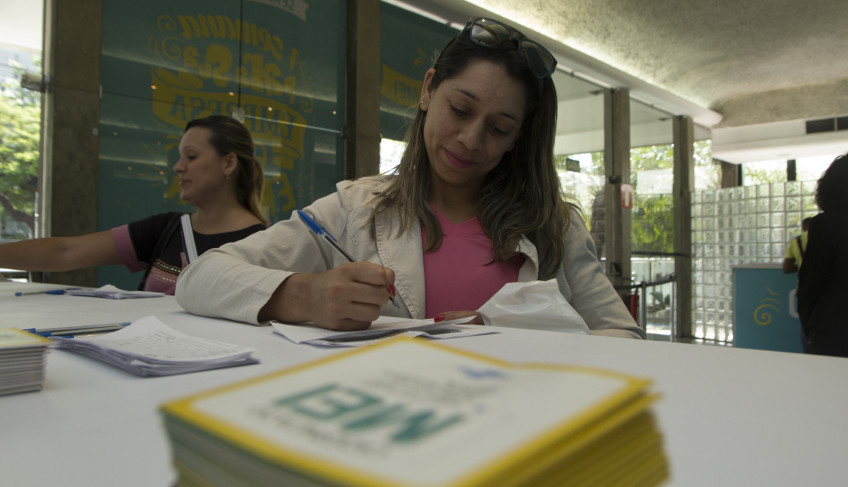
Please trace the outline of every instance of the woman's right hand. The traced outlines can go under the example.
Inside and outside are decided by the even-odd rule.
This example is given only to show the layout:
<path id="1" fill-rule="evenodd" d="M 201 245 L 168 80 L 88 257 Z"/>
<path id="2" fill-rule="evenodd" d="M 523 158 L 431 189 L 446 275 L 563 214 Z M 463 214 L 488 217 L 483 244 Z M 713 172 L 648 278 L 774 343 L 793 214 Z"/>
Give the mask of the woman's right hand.
<path id="1" fill-rule="evenodd" d="M 320 327 L 335 330 L 359 330 L 368 328 L 380 315 L 381 308 L 386 304 L 390 296 L 390 289 L 394 290 L 394 272 L 389 269 L 373 263 L 364 262 L 360 263 L 346 263 L 327 271 L 316 274 L 294 274 L 284 281 L 259 313 L 259 320 L 263 321 L 271 319 L 284 322 L 302 322 L 309 321 Z"/>

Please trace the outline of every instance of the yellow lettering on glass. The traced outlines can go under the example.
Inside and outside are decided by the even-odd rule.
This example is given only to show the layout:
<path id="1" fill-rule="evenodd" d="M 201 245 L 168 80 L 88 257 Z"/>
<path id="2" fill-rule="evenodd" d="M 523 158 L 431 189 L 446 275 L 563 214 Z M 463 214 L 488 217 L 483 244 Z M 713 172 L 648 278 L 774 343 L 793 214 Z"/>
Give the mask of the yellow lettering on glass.
<path id="1" fill-rule="evenodd" d="M 152 38 L 150 44 L 152 51 L 166 62 L 151 68 L 152 84 L 158 87 L 152 94 L 154 115 L 164 123 L 182 129 L 188 121 L 215 113 L 232 113 L 235 108 L 242 108 L 247 116 L 244 122 L 254 138 L 257 159 L 265 170 L 266 182 L 262 205 L 272 215 L 296 209 L 295 190 L 291 185 L 289 172 L 296 170 L 296 161 L 303 159 L 307 122 L 303 114 L 312 112 L 314 103 L 304 71 L 306 64 L 296 47 L 290 46 L 287 53 L 281 37 L 254 23 L 220 15 L 201 14 L 197 15 L 159 16 L 157 26 L 162 36 Z M 292 177 L 300 187 L 309 186 L 310 170 L 302 170 Z M 237 63 L 239 53 L 221 42 L 242 43 L 241 64 Z M 179 192 L 175 178 L 167 193 L 171 198 Z M 240 84 L 240 89 L 226 88 L 235 84 Z"/>

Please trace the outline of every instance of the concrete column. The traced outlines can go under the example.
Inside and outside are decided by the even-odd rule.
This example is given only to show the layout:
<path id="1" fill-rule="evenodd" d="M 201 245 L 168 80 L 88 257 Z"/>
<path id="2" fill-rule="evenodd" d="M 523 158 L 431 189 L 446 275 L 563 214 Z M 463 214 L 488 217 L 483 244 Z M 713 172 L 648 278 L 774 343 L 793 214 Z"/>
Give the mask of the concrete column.
<path id="1" fill-rule="evenodd" d="M 344 129 L 345 179 L 351 179 L 379 173 L 380 155 L 380 74 L 381 70 L 380 53 L 380 0 L 349 0 L 347 18 L 347 60 L 345 125 Z"/>
<path id="2" fill-rule="evenodd" d="M 693 337 L 692 320 L 692 233 L 691 204 L 694 187 L 694 125 L 691 117 L 675 116 L 673 122 L 674 163 L 673 174 L 674 242 L 675 261 L 676 291 L 675 313 L 676 337 Z"/>
<path id="3" fill-rule="evenodd" d="M 47 82 L 47 90 L 43 99 L 43 120 L 42 155 L 43 161 L 41 214 L 49 214 L 50 218 L 42 223 L 41 234 L 47 236 L 70 236 L 91 233 L 97 230 L 97 190 L 99 147 L 100 69 L 101 46 L 102 0 L 80 0 L 73 2 L 47 0 L 45 7 L 45 45 L 44 69 Z M 96 284 L 96 270 L 92 269 L 48 274 L 46 281 L 59 283 L 92 286 Z"/>
<path id="4" fill-rule="evenodd" d="M 606 272 L 614 286 L 627 286 L 631 284 L 631 210 L 622 208 L 621 201 L 621 184 L 630 184 L 630 107 L 629 90 L 620 88 L 604 91 L 604 114 L 605 131 L 604 164 L 606 181 L 604 193 L 605 219 L 605 242 Z"/>

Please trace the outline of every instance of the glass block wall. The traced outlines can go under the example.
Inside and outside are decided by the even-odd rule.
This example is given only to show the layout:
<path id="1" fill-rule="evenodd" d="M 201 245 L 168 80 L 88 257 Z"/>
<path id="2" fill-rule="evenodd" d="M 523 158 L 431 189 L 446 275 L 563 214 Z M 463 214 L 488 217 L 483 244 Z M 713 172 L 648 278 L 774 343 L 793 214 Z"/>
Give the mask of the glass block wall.
<path id="1" fill-rule="evenodd" d="M 816 181 L 795 181 L 694 192 L 692 201 L 693 241 L 693 331 L 696 338 L 729 342 L 733 341 L 732 304 L 732 266 L 740 264 L 761 263 L 781 264 L 789 239 L 800 233 L 801 220 L 818 212 L 814 201 Z"/>

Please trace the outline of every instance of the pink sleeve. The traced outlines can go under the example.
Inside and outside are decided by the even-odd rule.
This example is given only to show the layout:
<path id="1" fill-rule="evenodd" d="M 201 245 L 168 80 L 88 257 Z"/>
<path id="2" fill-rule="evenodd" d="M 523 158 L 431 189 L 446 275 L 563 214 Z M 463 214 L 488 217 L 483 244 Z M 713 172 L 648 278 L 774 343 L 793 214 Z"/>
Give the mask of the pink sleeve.
<path id="1" fill-rule="evenodd" d="M 130 237 L 128 225 L 122 225 L 111 230 L 118 254 L 124 264 L 130 272 L 135 272 L 145 270 L 148 264 L 138 259 Z"/>

